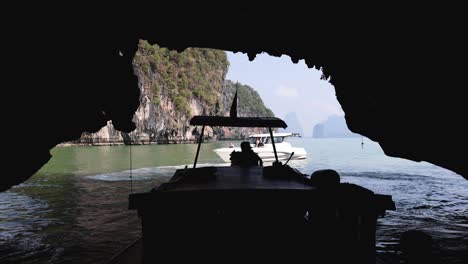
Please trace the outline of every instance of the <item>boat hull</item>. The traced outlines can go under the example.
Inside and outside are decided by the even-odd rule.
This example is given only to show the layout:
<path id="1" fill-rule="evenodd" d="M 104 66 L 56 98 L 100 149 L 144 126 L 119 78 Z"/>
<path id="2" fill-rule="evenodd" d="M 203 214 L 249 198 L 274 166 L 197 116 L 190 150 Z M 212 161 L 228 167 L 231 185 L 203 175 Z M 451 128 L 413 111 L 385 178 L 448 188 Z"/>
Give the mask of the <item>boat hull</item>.
<path id="1" fill-rule="evenodd" d="M 307 152 L 302 148 L 292 148 L 284 149 L 278 146 L 277 150 L 278 160 L 283 161 L 288 160 L 293 152 L 294 153 L 290 160 L 299 160 L 307 158 Z M 255 147 L 251 149 L 260 156 L 263 162 L 271 162 L 275 161 L 275 157 L 274 152 L 272 147 Z M 241 148 L 220 148 L 213 151 L 225 162 L 230 162 L 230 154 L 234 151 L 241 151 Z"/>
<path id="2" fill-rule="evenodd" d="M 387 208 L 380 206 L 378 195 L 362 187 L 345 183 L 323 189 L 316 187 L 302 174 L 284 166 L 270 167 L 253 166 L 249 167 L 228 166 L 177 170 L 172 180 L 146 193 L 130 194 L 129 209 L 137 209 L 142 220 L 143 240 L 143 263 L 153 263 L 157 261 L 164 263 L 195 262 L 212 262 L 237 257 L 239 262 L 246 259 L 267 262 L 283 259 L 289 263 L 299 263 L 311 256 L 315 259 L 331 263 L 375 263 L 375 228 L 378 215 L 384 213 Z"/>

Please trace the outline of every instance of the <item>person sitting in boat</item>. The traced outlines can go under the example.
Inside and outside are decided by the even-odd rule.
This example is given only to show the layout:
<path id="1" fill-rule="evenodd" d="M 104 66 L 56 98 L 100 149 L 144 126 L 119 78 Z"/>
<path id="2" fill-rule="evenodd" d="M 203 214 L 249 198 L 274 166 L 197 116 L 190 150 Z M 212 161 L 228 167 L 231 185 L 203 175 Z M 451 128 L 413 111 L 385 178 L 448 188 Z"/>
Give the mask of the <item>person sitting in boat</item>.
<path id="1" fill-rule="evenodd" d="M 257 146 L 258 147 L 264 147 L 264 145 L 263 140 L 260 140 Z"/>
<path id="2" fill-rule="evenodd" d="M 233 151 L 231 154 L 231 165 L 246 166 L 262 166 L 263 162 L 257 153 L 253 152 L 250 145 L 250 143 L 251 142 L 245 141 L 241 143 L 241 150 L 243 151 L 239 152 Z"/>
<path id="3" fill-rule="evenodd" d="M 230 148 L 234 148 L 235 147 L 233 143 L 231 141 L 228 146 Z"/>
<path id="4" fill-rule="evenodd" d="M 255 143 L 255 147 L 259 147 L 260 142 L 259 138 L 257 138 Z"/>

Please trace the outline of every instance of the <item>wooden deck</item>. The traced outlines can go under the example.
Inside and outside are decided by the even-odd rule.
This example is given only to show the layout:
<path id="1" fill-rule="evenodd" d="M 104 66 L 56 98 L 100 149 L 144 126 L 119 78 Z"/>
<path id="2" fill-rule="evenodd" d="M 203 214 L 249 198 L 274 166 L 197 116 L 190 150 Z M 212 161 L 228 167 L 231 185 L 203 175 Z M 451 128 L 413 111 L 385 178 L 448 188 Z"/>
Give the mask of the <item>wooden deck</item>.
<path id="1" fill-rule="evenodd" d="M 257 208 L 275 208 L 279 210 L 278 206 L 283 207 L 303 207 L 310 204 L 316 194 L 317 188 L 294 178 L 304 176 L 295 174 L 289 177 L 285 176 L 279 177 L 264 174 L 270 174 L 276 170 L 259 167 L 248 167 L 230 166 L 228 167 L 207 167 L 192 169 L 186 169 L 177 170 L 171 181 L 155 188 L 151 192 L 134 194 L 130 195 L 129 209 L 144 209 L 165 208 L 170 207 L 184 209 L 188 209 L 202 205 L 213 208 L 237 207 L 241 204 L 257 205 Z"/>
<path id="2" fill-rule="evenodd" d="M 249 167 L 231 166 L 226 167 L 208 167 L 184 170 L 179 170 L 176 174 L 174 178 L 173 184 L 169 184 L 170 187 L 165 189 L 167 191 L 178 191 L 205 190 L 243 190 L 264 189 L 287 190 L 315 190 L 316 188 L 298 181 L 277 177 L 265 177 L 264 167 L 258 166 Z"/>

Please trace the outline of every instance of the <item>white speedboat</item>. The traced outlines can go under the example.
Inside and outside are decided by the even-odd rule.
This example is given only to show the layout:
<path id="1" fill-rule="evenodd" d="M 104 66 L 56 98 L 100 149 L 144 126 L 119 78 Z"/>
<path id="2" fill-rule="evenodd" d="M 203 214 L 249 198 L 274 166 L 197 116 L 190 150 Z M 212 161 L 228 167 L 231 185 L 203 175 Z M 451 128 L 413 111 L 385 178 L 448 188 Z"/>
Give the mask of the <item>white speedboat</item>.
<path id="1" fill-rule="evenodd" d="M 273 133 L 274 142 L 279 161 L 284 160 L 295 160 L 304 159 L 308 156 L 304 148 L 291 147 L 291 144 L 285 141 L 285 138 L 293 136 L 293 133 Z M 258 154 L 261 159 L 265 162 L 271 162 L 275 161 L 275 156 L 273 146 L 271 142 L 271 138 L 269 134 L 255 134 L 249 136 L 249 141 L 251 145 L 253 151 Z M 230 154 L 234 151 L 241 151 L 241 147 L 230 146 L 230 147 L 215 149 L 214 151 L 226 162 L 230 162 Z"/>

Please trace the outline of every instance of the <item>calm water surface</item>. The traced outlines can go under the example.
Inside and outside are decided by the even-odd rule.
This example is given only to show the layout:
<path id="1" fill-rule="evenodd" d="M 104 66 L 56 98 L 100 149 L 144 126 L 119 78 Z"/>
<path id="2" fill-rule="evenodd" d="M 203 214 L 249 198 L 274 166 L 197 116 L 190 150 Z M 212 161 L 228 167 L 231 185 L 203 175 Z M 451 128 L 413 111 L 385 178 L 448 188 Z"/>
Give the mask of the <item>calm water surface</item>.
<path id="1" fill-rule="evenodd" d="M 197 146 L 193 144 L 175 145 L 78 147 L 58 147 L 52 150 L 53 158 L 39 172 L 26 182 L 0 194 L 0 263 L 101 263 L 110 257 L 117 250 L 141 235 L 140 223 L 135 211 L 127 210 L 129 192 L 144 192 L 159 184 L 168 180 L 175 170 L 193 162 Z M 457 174 L 425 162 L 418 163 L 385 156 L 378 144 L 365 139 L 365 146 L 361 148 L 361 139 L 320 139 L 294 138 L 289 140 L 295 146 L 307 148 L 308 156 L 306 160 L 290 162 L 290 165 L 308 174 L 319 169 L 335 168 L 342 176 L 342 182 L 356 183 L 377 193 L 392 195 L 397 207 L 397 211 L 391 211 L 378 221 L 378 250 L 381 255 L 398 261 L 399 252 L 397 244 L 401 232 L 412 229 L 420 229 L 432 235 L 435 242 L 434 252 L 445 263 L 468 263 L 468 182 Z M 226 146 L 229 142 L 215 142 L 202 144 L 199 162 L 200 166 L 224 162 L 211 150 Z M 130 156 L 133 164 L 130 172 Z"/>

